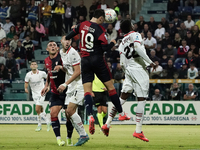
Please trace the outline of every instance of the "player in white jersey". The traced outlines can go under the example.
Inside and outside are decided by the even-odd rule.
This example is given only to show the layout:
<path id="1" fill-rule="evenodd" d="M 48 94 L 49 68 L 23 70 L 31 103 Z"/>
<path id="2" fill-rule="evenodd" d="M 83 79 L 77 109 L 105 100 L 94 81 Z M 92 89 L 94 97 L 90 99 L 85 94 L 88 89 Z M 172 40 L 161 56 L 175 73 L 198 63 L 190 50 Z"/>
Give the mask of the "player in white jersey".
<path id="1" fill-rule="evenodd" d="M 121 29 L 122 31 L 125 35 L 119 47 L 120 57 L 120 64 L 122 67 L 125 73 L 125 78 L 122 89 L 120 99 L 122 106 L 133 91 L 138 99 L 138 103 L 136 111 L 136 129 L 134 133 L 133 132 L 133 136 L 147 142 L 149 141 L 144 135 L 142 131 L 142 123 L 144 114 L 144 109 L 146 101 L 147 100 L 144 99 L 148 97 L 149 85 L 149 76 L 146 67 L 150 65 L 154 68 L 155 68 L 155 64 L 150 60 L 146 53 L 141 35 L 137 32 L 132 31 L 132 26 L 130 20 L 126 20 L 121 23 Z M 103 131 L 106 136 L 108 136 L 111 122 L 115 115 L 116 115 L 117 111 L 115 107 L 113 107 L 109 115 L 106 123 L 102 128 Z M 119 114 L 119 121 L 121 116 Z"/>
<path id="2" fill-rule="evenodd" d="M 78 105 L 83 105 L 84 95 L 84 91 L 81 78 L 81 71 L 80 64 L 81 60 L 80 56 L 76 50 L 72 47 L 71 46 L 71 40 L 65 40 L 65 36 L 63 36 L 61 40 L 62 45 L 63 47 L 60 51 L 61 58 L 63 63 L 63 67 L 65 71 L 66 69 L 65 83 L 61 84 L 58 89 L 58 91 L 62 93 L 67 87 L 67 89 L 65 101 L 65 105 L 67 105 L 67 107 L 65 111 L 66 113 L 67 118 L 70 119 L 73 125 L 80 136 L 79 140 L 78 141 L 75 145 L 75 146 L 79 146 L 83 144 L 89 140 L 89 137 L 85 131 L 82 121 L 80 117 L 76 111 Z M 61 65 L 60 68 L 62 67 Z"/>
<path id="3" fill-rule="evenodd" d="M 48 78 L 47 77 L 47 74 L 43 71 L 37 70 L 38 66 L 36 61 L 32 61 L 30 66 L 31 70 L 31 71 L 28 72 L 25 77 L 25 83 L 24 88 L 25 86 L 25 92 L 28 93 L 28 85 L 29 83 L 32 92 L 32 96 L 34 101 L 36 105 L 36 107 L 35 108 L 38 115 L 38 125 L 35 131 L 40 131 L 42 129 L 41 124 L 41 118 L 44 118 L 47 124 L 47 131 L 51 130 L 50 129 L 50 120 L 47 116 L 45 112 L 45 110 L 43 110 L 43 106 L 45 98 L 45 96 L 41 96 L 41 92 L 44 87 L 44 79 Z"/>

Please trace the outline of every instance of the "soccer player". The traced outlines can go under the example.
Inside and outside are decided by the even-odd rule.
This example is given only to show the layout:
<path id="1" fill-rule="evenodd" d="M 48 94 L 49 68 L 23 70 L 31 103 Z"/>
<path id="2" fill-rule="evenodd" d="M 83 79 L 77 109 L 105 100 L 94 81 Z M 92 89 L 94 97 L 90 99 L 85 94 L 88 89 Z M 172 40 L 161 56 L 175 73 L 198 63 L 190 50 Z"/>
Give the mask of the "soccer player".
<path id="1" fill-rule="evenodd" d="M 155 69 L 156 65 L 150 60 L 146 53 L 141 35 L 137 32 L 132 31 L 132 26 L 130 20 L 126 20 L 122 22 L 120 27 L 122 31 L 125 35 L 119 47 L 120 55 L 120 64 L 122 67 L 125 73 L 125 79 L 123 84 L 122 91 L 120 98 L 122 106 L 126 101 L 127 99 L 133 91 L 133 89 L 138 101 L 137 107 L 136 110 L 136 129 L 134 133 L 133 132 L 133 136 L 147 142 L 149 141 L 144 135 L 142 131 L 142 125 L 144 114 L 144 109 L 146 102 L 145 98 L 148 97 L 149 85 L 149 76 L 146 67 L 150 65 L 151 66 Z M 105 125 L 103 125 L 102 129 L 105 135 L 108 136 L 111 122 L 115 115 L 116 115 L 117 111 L 115 107 L 113 107 L 110 113 Z M 119 119 L 120 121 L 120 116 Z"/>
<path id="2" fill-rule="evenodd" d="M 94 92 L 93 99 L 95 103 L 96 108 L 97 106 L 97 117 L 99 122 L 99 126 L 102 127 L 103 125 L 103 119 L 106 115 L 107 114 L 107 110 L 108 104 L 107 106 L 108 97 L 107 90 L 104 85 L 98 78 L 95 74 L 95 77 L 93 81 L 92 88 L 93 94 Z"/>
<path id="3" fill-rule="evenodd" d="M 25 77 L 25 82 L 24 86 L 26 94 L 27 93 L 29 93 L 28 88 L 28 86 L 29 84 L 32 92 L 32 96 L 34 101 L 36 105 L 35 109 L 38 115 L 38 125 L 36 129 L 34 130 L 38 132 L 39 131 L 42 129 L 41 122 L 41 118 L 45 118 L 44 119 L 47 124 L 47 131 L 50 131 L 50 120 L 46 115 L 45 110 L 44 112 L 43 106 L 45 98 L 45 96 L 41 96 L 41 92 L 44 87 L 44 79 L 48 78 L 47 77 L 46 73 L 43 71 L 37 70 L 38 66 L 36 61 L 32 61 L 30 65 L 31 71 L 28 72 Z"/>
<path id="4" fill-rule="evenodd" d="M 80 56 L 76 50 L 72 47 L 71 46 L 71 40 L 65 40 L 65 36 L 63 36 L 61 40 L 62 46 L 63 47 L 60 51 L 61 58 L 63 63 L 63 66 L 66 71 L 66 73 L 65 82 L 58 87 L 58 91 L 61 93 L 66 89 L 67 89 L 65 101 L 65 105 L 67 105 L 66 114 L 66 115 L 71 121 L 76 130 L 80 136 L 79 140 L 78 141 L 74 146 L 79 146 L 83 144 L 89 140 L 89 136 L 86 134 L 82 121 L 80 117 L 76 111 L 78 105 L 83 105 L 84 96 L 84 92 L 81 77 L 81 72 L 80 63 L 81 59 Z M 62 68 L 62 66 L 59 67 Z"/>
<path id="5" fill-rule="evenodd" d="M 71 31 L 68 34 L 65 38 L 68 40 L 80 33 L 80 38 L 81 62 L 81 69 L 83 88 L 84 86 L 85 103 L 86 109 L 88 113 L 89 117 L 89 132 L 94 135 L 95 129 L 94 123 L 95 121 L 93 115 L 93 102 L 91 94 L 92 92 L 92 82 L 94 79 L 94 73 L 96 74 L 99 79 L 103 82 L 107 89 L 109 94 L 109 96 L 112 102 L 115 106 L 118 112 L 123 116 L 125 116 L 124 111 L 123 113 L 119 98 L 112 82 L 111 78 L 111 74 L 110 72 L 103 56 L 104 51 L 105 51 L 112 48 L 116 43 L 117 42 L 113 39 L 109 45 L 108 46 L 107 38 L 105 33 L 105 29 L 101 26 L 105 19 L 105 14 L 104 10 L 100 9 L 96 9 L 98 10 L 95 10 L 93 18 L 89 21 L 85 21 L 75 26 L 75 28 Z"/>
<path id="6" fill-rule="evenodd" d="M 65 82 L 65 72 L 63 68 L 59 69 L 62 64 L 61 56 L 60 55 L 58 51 L 59 48 L 58 48 L 57 44 L 53 41 L 49 41 L 49 42 L 46 49 L 49 53 L 49 56 L 43 61 L 45 61 L 45 65 L 47 69 L 48 73 L 46 84 L 41 93 L 41 95 L 45 95 L 49 90 L 49 85 L 51 85 L 51 96 L 49 100 L 50 113 L 51 117 L 51 121 L 53 130 L 57 139 L 57 143 L 59 146 L 63 146 L 65 143 L 65 142 L 61 140 L 60 129 L 60 123 L 58 119 L 58 115 L 60 111 L 64 107 L 64 103 L 66 95 L 65 92 L 67 91 L 63 91 L 63 93 L 59 93 L 58 90 L 57 90 L 60 85 Z M 72 135 L 73 131 L 73 126 L 70 120 L 67 120 L 66 124 L 67 128 L 67 142 L 68 146 L 70 146 L 72 141 L 71 140 Z"/>

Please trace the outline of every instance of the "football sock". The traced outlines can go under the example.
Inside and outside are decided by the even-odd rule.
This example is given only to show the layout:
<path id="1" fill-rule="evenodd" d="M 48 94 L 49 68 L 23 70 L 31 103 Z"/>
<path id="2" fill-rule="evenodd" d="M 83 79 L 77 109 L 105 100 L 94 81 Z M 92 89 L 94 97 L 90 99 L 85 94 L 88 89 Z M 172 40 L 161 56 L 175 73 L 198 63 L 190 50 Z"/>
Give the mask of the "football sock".
<path id="1" fill-rule="evenodd" d="M 38 126 L 41 126 L 41 113 L 37 116 L 38 120 Z"/>
<path id="2" fill-rule="evenodd" d="M 116 108 L 116 110 L 120 113 L 122 113 L 122 106 L 121 106 L 119 98 L 115 89 L 108 91 L 109 95 L 110 98 L 112 102 Z"/>
<path id="3" fill-rule="evenodd" d="M 60 137 L 60 123 L 58 119 L 58 117 L 53 117 L 55 118 L 51 117 L 52 127 L 56 137 Z"/>
<path id="4" fill-rule="evenodd" d="M 146 102 L 147 101 L 139 101 L 137 105 L 136 112 L 136 133 L 141 133 L 142 129 L 143 118 L 144 114 L 144 109 Z"/>
<path id="5" fill-rule="evenodd" d="M 71 121 L 72 121 L 75 128 L 80 136 L 83 135 L 85 136 L 86 134 L 82 121 L 79 115 L 75 112 L 71 117 Z"/>
<path id="6" fill-rule="evenodd" d="M 89 115 L 93 115 L 93 100 L 91 94 L 92 93 L 87 92 L 84 94 L 85 98 L 85 104 L 86 110 L 88 114 Z"/>
<path id="7" fill-rule="evenodd" d="M 99 122 L 100 127 L 104 126 L 103 125 L 103 117 L 102 113 L 97 113 L 97 117 Z"/>
<path id="8" fill-rule="evenodd" d="M 74 128 L 71 121 L 69 120 L 67 120 L 66 123 L 67 133 L 67 137 L 70 138 L 72 137 L 73 130 Z"/>

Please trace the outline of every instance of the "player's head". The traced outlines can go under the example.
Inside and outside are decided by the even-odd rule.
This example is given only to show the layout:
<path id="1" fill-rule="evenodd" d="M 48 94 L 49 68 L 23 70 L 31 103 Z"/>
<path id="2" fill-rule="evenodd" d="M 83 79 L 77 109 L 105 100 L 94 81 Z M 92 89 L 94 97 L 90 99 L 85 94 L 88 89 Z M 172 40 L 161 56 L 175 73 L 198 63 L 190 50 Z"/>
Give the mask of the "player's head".
<path id="1" fill-rule="evenodd" d="M 94 12 L 94 13 L 93 17 L 97 19 L 97 23 L 96 21 L 97 24 L 102 24 L 104 22 L 105 18 L 105 13 L 103 9 L 96 9 Z"/>
<path id="2" fill-rule="evenodd" d="M 66 40 L 64 35 L 61 40 L 61 42 L 63 49 L 67 50 L 70 46 L 72 41 L 71 42 L 71 38 L 70 40 Z"/>
<path id="3" fill-rule="evenodd" d="M 47 45 L 46 51 L 47 50 L 48 51 L 50 55 L 54 55 L 57 54 L 59 48 L 56 43 L 55 41 L 49 41 Z"/>
<path id="4" fill-rule="evenodd" d="M 125 34 L 129 33 L 132 29 L 132 25 L 130 20 L 125 20 L 121 22 L 120 28 L 124 34 Z"/>
<path id="5" fill-rule="evenodd" d="M 35 61 L 31 61 L 30 67 L 32 70 L 36 70 L 38 67 L 37 62 Z"/>

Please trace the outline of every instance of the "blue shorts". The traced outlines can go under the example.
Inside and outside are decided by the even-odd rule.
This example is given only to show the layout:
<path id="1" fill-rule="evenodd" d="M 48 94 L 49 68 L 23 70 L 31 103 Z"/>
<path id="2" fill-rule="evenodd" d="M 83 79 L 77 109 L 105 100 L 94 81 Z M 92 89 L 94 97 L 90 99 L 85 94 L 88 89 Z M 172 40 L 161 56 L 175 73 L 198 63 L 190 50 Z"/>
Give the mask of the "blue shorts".
<path id="1" fill-rule="evenodd" d="M 83 84 L 89 82 L 93 82 L 94 78 L 94 74 L 98 75 L 97 76 L 103 83 L 108 81 L 112 79 L 112 76 L 105 60 L 103 57 L 104 56 L 93 55 L 92 56 L 82 57 L 81 62 L 81 66 L 82 82 Z"/>

